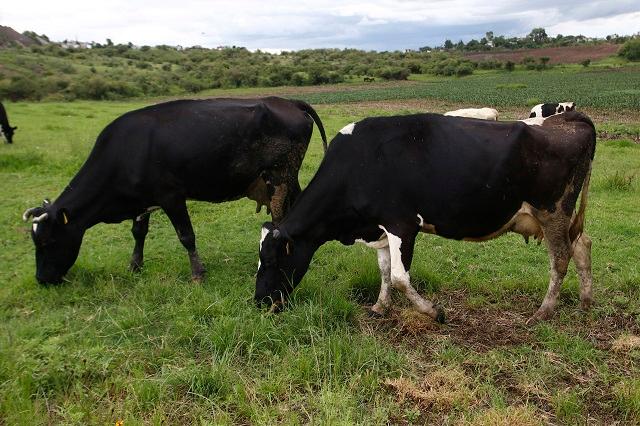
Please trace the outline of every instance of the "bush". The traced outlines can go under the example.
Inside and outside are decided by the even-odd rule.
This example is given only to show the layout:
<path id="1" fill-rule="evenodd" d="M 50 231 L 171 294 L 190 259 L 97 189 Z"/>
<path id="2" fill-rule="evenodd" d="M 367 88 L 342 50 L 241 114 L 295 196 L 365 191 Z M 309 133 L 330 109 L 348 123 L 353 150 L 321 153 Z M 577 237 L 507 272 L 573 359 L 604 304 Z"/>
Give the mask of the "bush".
<path id="1" fill-rule="evenodd" d="M 591 64 L 591 59 L 586 59 L 580 62 L 580 64 L 584 67 L 586 68 L 587 67 Z"/>
<path id="2" fill-rule="evenodd" d="M 636 38 L 627 41 L 619 50 L 618 55 L 630 61 L 640 61 L 640 38 Z"/>
<path id="3" fill-rule="evenodd" d="M 7 98 L 13 101 L 28 99 L 33 99 L 40 100 L 45 94 L 39 78 L 30 78 L 25 76 L 13 77 L 10 82 L 7 84 L 0 86 L 0 98 Z"/>
<path id="4" fill-rule="evenodd" d="M 456 70 L 456 76 L 460 77 L 469 75 L 473 74 L 473 68 L 474 67 L 469 64 L 461 64 Z"/>
<path id="5" fill-rule="evenodd" d="M 376 70 L 375 75 L 383 78 L 387 80 L 406 80 L 410 74 L 409 70 L 405 68 L 399 67 L 393 67 L 389 66 Z"/>
<path id="6" fill-rule="evenodd" d="M 515 63 L 511 61 L 507 61 L 504 66 L 506 70 L 510 72 L 515 70 Z"/>

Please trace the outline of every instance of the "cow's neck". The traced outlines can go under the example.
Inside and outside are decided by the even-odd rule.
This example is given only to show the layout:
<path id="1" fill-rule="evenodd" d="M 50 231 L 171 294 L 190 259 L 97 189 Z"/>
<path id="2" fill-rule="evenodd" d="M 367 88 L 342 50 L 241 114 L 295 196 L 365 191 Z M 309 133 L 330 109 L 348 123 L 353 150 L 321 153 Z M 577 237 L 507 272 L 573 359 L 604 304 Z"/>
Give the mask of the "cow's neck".
<path id="1" fill-rule="evenodd" d="M 319 246 L 328 241 L 341 239 L 344 229 L 354 228 L 358 219 L 343 190 L 344 181 L 333 176 L 331 180 L 325 179 L 325 184 L 318 182 L 313 182 L 303 191 L 280 227 L 288 238 L 294 241 L 302 239 L 308 241 L 314 245 Z"/>
<path id="2" fill-rule="evenodd" d="M 113 209 L 118 207 L 114 201 L 113 186 L 110 182 L 111 178 L 103 168 L 95 167 L 87 167 L 83 166 L 76 176 L 70 182 L 54 203 L 56 207 L 67 209 L 69 220 L 86 229 L 100 222 L 112 222 L 109 218 L 114 217 L 114 213 Z"/>

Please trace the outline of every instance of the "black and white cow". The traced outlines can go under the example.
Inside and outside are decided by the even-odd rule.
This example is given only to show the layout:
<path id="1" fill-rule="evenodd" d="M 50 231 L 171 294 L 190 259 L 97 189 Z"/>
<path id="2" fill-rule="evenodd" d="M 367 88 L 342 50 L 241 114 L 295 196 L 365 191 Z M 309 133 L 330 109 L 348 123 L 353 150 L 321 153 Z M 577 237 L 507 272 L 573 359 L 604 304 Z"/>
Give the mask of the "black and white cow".
<path id="1" fill-rule="evenodd" d="M 4 106 L 0 102 L 0 137 L 4 137 L 7 144 L 12 144 L 13 140 L 12 140 L 14 132 L 17 128 L 9 125 L 8 117 Z"/>
<path id="2" fill-rule="evenodd" d="M 264 204 L 275 222 L 279 222 L 300 192 L 298 173 L 312 134 L 314 120 L 318 127 L 326 150 L 326 136 L 318 115 L 309 104 L 299 101 L 271 97 L 260 99 L 230 99 L 180 100 L 151 106 L 127 113 L 116 119 L 101 132 L 89 157 L 78 173 L 55 201 L 26 211 L 23 216 L 24 221 L 33 216 L 32 235 L 36 250 L 36 277 L 39 282 L 59 282 L 76 260 L 85 231 L 99 222 L 116 223 L 133 218 L 132 233 L 136 241 L 130 265 L 134 271 L 142 267 L 144 242 L 148 229 L 150 212 L 161 208 L 170 219 L 182 244 L 188 251 L 193 279 L 203 279 L 204 270 L 196 250 L 195 238 L 185 201 L 189 199 L 220 202 L 247 197 L 257 202 L 259 211 Z"/>
<path id="3" fill-rule="evenodd" d="M 575 109 L 575 102 L 563 102 L 561 103 L 549 103 L 539 104 L 533 107 L 531 110 L 529 118 L 533 118 L 536 117 L 541 118 L 545 118 L 557 114 L 576 110 Z"/>
<path id="4" fill-rule="evenodd" d="M 589 307 L 592 299 L 591 242 L 583 232 L 584 219 L 591 165 L 595 149 L 595 131 L 592 121 L 582 113 L 573 112 L 548 118 L 542 126 L 530 126 L 520 122 L 494 122 L 430 114 L 370 118 L 346 126 L 333 140 L 317 172 L 280 225 L 264 224 L 260 246 L 260 264 L 257 276 L 255 298 L 257 304 L 272 303 L 271 308 L 276 310 L 306 273 L 313 255 L 320 245 L 330 240 L 337 240 L 347 245 L 362 241 L 377 250 L 382 282 L 377 303 L 371 308 L 374 313 L 383 314 L 391 301 L 389 291 L 393 287 L 403 292 L 420 311 L 441 322 L 444 318 L 443 311 L 421 297 L 410 284 L 409 273 L 417 233 L 423 232 L 457 240 L 483 241 L 495 238 L 509 231 L 546 241 L 551 263 L 551 275 L 547 296 L 532 319 L 546 319 L 552 315 L 569 261 L 573 256 L 581 282 L 580 297 L 584 308 Z M 574 210 L 581 191 L 582 195 L 577 214 Z"/>

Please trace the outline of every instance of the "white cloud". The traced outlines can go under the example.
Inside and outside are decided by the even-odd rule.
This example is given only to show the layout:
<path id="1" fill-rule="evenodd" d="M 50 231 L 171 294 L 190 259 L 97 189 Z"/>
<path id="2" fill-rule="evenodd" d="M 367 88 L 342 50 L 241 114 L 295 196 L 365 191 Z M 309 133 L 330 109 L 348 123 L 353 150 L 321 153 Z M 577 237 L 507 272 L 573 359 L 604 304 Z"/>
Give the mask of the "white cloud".
<path id="1" fill-rule="evenodd" d="M 46 34 L 54 40 L 73 39 L 102 42 L 109 37 L 115 42 L 131 42 L 138 44 L 202 45 L 211 47 L 219 45 L 240 45 L 255 49 L 298 49 L 308 47 L 351 47 L 382 50 L 412 48 L 427 44 L 441 44 L 446 37 L 456 40 L 483 36 L 485 31 L 493 30 L 495 34 L 524 35 L 533 27 L 544 26 L 548 33 L 578 34 L 601 36 L 613 32 L 628 34 L 638 31 L 640 4 L 637 0 L 604 1 L 600 0 L 539 0 L 535 1 L 483 0 L 420 1 L 414 0 L 375 0 L 364 2 L 360 0 L 283 0 L 276 2 L 253 0 L 228 1 L 184 0 L 113 0 L 101 2 L 89 2 L 85 0 L 31 1 L 4 0 L 0 14 L 0 24 L 10 26 L 19 31 L 30 30 Z"/>

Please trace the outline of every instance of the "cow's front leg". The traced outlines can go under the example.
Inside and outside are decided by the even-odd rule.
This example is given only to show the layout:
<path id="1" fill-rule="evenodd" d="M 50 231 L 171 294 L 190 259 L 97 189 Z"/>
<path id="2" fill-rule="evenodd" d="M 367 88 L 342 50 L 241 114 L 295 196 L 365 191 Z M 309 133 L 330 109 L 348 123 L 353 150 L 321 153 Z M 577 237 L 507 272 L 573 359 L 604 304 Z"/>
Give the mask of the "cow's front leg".
<path id="1" fill-rule="evenodd" d="M 145 239 L 148 232 L 150 214 L 145 214 L 133 219 L 131 231 L 135 240 L 135 244 L 132 256 L 130 262 L 130 271 L 137 272 L 143 267 L 143 255 Z"/>
<path id="2" fill-rule="evenodd" d="M 391 277 L 391 263 L 389 247 L 387 245 L 386 247 L 377 249 L 378 265 L 380 270 L 381 280 L 381 286 L 377 302 L 372 306 L 371 311 L 374 316 L 383 316 L 391 303 L 390 295 Z"/>
<path id="3" fill-rule="evenodd" d="M 201 262 L 196 249 L 195 236 L 190 219 L 186 205 L 185 200 L 179 200 L 162 205 L 162 207 L 172 223 L 180 241 L 187 251 L 189 256 L 191 268 L 192 278 L 195 281 L 200 282 L 204 279 L 205 269 Z"/>
<path id="4" fill-rule="evenodd" d="M 391 283 L 393 287 L 403 292 L 408 299 L 413 303 L 416 309 L 420 312 L 428 315 L 440 323 L 444 323 L 445 319 L 444 311 L 440 308 L 436 307 L 432 302 L 422 298 L 410 283 L 409 269 L 411 265 L 417 229 L 405 232 L 382 228 L 386 234 L 388 240 L 391 266 Z"/>

